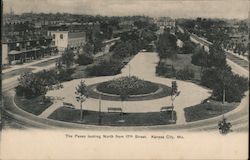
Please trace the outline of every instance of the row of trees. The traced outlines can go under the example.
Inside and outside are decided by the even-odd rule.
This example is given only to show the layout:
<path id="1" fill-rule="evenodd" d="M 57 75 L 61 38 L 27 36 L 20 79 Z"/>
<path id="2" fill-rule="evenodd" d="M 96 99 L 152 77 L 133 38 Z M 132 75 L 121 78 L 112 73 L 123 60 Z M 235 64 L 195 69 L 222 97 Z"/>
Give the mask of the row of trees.
<path id="1" fill-rule="evenodd" d="M 169 30 L 165 30 L 163 34 L 160 35 L 158 40 L 156 44 L 157 51 L 159 55 L 160 58 L 170 58 L 174 57 L 177 53 L 178 52 L 177 49 L 177 43 L 176 45 L 177 40 L 176 35 L 175 37 L 172 33 L 171 35 Z"/>
<path id="2" fill-rule="evenodd" d="M 226 56 L 224 52 L 221 47 L 215 45 L 211 45 L 213 46 L 210 46 L 209 53 L 205 51 L 203 47 L 198 47 L 192 57 L 192 63 L 195 65 L 201 66 L 201 84 L 210 88 L 213 90 L 213 97 L 217 100 L 222 100 L 224 103 L 225 101 L 232 102 L 239 102 L 244 95 L 244 93 L 248 88 L 248 79 L 243 77 L 241 77 L 238 75 L 233 74 L 230 67 L 226 64 Z"/>
<path id="3" fill-rule="evenodd" d="M 170 34 L 169 30 L 166 30 L 163 34 L 159 36 L 159 40 L 156 44 L 158 53 L 159 53 L 160 60 L 156 68 L 156 74 L 164 76 L 170 78 L 176 77 L 176 79 L 187 80 L 194 78 L 194 72 L 191 68 L 187 67 L 183 69 L 176 70 L 173 65 L 174 64 L 166 64 L 165 60 L 168 59 L 172 59 L 173 61 L 177 58 L 177 54 L 188 54 L 193 53 L 194 48 L 194 44 L 190 41 L 189 36 L 189 35 L 185 33 L 185 34 L 177 32 L 175 35 L 171 34 Z M 182 44 L 184 44 L 182 48 L 178 47 L 177 46 L 177 38 L 183 42 L 185 42 Z"/>
<path id="4" fill-rule="evenodd" d="M 88 76 L 103 76 L 114 75 L 119 74 L 121 70 L 131 57 L 138 53 L 138 52 L 154 40 L 156 39 L 156 37 L 154 33 L 150 31 L 146 32 L 142 29 L 140 30 L 130 30 L 132 31 L 122 33 L 120 42 L 118 42 L 110 48 L 110 52 L 112 52 L 111 57 L 99 62 L 99 63 L 92 66 L 87 67 L 86 71 L 87 71 Z"/>
<path id="5" fill-rule="evenodd" d="M 233 22 L 235 21 L 229 22 L 231 21 L 227 22 L 224 20 L 218 20 L 206 19 L 198 18 L 194 20 L 186 20 L 180 23 L 181 25 L 191 33 L 193 33 L 201 37 L 204 37 L 209 41 L 213 43 L 217 43 L 221 45 L 223 48 L 234 51 L 236 53 L 245 55 L 244 54 L 248 51 L 249 45 L 249 43 L 246 43 L 247 39 L 248 38 L 243 35 L 246 35 L 248 32 L 247 22 L 245 21 Z M 235 29 L 235 25 L 239 27 Z M 230 24 L 233 23 L 234 25 Z M 237 36 L 240 35 L 242 36 Z"/>
<path id="6" fill-rule="evenodd" d="M 195 47 L 190 41 L 188 33 L 177 33 L 176 37 L 184 42 L 184 45 L 181 51 L 177 52 L 176 45 L 176 40 L 175 36 L 166 32 L 160 36 L 157 45 L 157 49 L 161 60 L 156 68 L 156 72 L 160 75 L 163 75 L 167 77 L 175 77 L 178 79 L 186 80 L 194 78 L 194 71 L 188 68 L 182 70 L 176 71 L 174 67 L 169 64 L 168 65 L 163 62 L 162 59 L 171 58 L 175 57 L 176 53 L 183 53 L 185 44 L 187 49 L 185 49 L 187 53 L 193 53 L 191 63 L 201 67 L 201 84 L 210 88 L 213 90 L 213 98 L 217 100 L 221 100 L 231 102 L 239 102 L 244 95 L 244 93 L 248 88 L 248 79 L 239 76 L 232 73 L 231 68 L 227 65 L 225 52 L 222 48 L 220 43 L 215 43 L 209 48 L 209 52 L 205 52 L 204 47 L 198 46 Z"/>

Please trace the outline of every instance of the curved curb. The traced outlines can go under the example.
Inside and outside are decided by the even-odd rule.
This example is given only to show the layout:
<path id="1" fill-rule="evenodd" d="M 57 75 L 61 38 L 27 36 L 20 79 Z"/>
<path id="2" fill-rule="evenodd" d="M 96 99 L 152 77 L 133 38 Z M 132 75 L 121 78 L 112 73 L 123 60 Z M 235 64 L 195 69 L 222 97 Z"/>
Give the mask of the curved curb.
<path id="1" fill-rule="evenodd" d="M 210 125 L 209 124 L 209 123 L 213 123 L 212 126 L 216 125 L 217 126 L 217 122 L 216 124 L 212 122 L 221 120 L 221 115 L 207 119 L 192 122 L 188 122 L 185 124 L 172 124 L 164 125 L 144 126 L 111 126 L 91 125 L 81 124 L 66 122 L 51 119 L 45 118 L 41 118 L 25 111 L 18 107 L 14 100 L 13 95 L 12 97 L 12 101 L 15 106 L 15 108 L 24 113 L 25 114 L 27 114 L 33 118 L 35 118 L 47 121 L 48 122 L 39 122 L 32 120 L 30 121 L 34 124 L 38 124 L 36 125 L 42 126 L 42 128 L 53 129 L 68 128 L 77 129 L 81 129 L 102 130 L 134 130 L 132 131 L 141 130 L 160 130 L 164 129 L 177 130 L 188 130 L 194 132 L 191 130 L 196 128 L 192 128 L 192 125 L 196 126 L 197 125 L 207 122 L 206 126 Z M 226 116 L 232 115 L 236 112 L 241 110 L 246 104 L 245 103 L 248 103 L 245 98 L 248 98 L 249 93 L 247 90 L 246 97 L 242 100 L 244 100 L 245 104 L 244 102 L 240 107 L 241 108 L 237 107 L 235 109 L 230 111 L 223 115 Z M 25 117 L 25 118 L 17 114 L 4 110 L 9 114 L 13 117 L 13 118 L 21 121 L 26 123 L 28 122 L 29 124 L 30 119 L 29 119 Z M 206 125 L 203 125 L 199 127 L 203 127 Z"/>

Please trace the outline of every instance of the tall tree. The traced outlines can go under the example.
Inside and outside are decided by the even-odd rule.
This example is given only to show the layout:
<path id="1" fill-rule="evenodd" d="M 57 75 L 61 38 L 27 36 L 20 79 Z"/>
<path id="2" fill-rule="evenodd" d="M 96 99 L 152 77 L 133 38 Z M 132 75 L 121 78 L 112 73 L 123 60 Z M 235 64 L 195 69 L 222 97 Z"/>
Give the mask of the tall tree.
<path id="1" fill-rule="evenodd" d="M 75 56 L 72 49 L 68 49 L 68 47 L 62 55 L 61 60 L 62 64 L 66 64 L 65 65 L 67 69 L 71 67 L 74 63 L 74 56 Z"/>

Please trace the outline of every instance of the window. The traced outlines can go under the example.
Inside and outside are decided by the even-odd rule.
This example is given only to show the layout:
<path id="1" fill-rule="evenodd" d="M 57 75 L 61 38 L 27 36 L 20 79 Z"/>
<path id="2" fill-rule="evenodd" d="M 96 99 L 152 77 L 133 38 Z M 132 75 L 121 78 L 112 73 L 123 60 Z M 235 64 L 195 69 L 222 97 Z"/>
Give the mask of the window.
<path id="1" fill-rule="evenodd" d="M 60 39 L 63 39 L 63 34 L 60 34 Z"/>
<path id="2" fill-rule="evenodd" d="M 55 39 L 55 34 L 51 35 L 53 36 L 53 39 Z"/>

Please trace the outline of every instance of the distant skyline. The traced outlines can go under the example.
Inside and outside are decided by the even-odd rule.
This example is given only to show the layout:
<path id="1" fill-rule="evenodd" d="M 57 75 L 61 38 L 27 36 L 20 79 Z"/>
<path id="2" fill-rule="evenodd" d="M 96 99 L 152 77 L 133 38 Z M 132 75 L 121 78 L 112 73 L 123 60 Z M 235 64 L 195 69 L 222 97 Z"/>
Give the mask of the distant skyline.
<path id="1" fill-rule="evenodd" d="M 10 13 L 11 8 L 15 14 L 27 13 L 28 12 L 41 13 L 39 12 L 48 13 L 55 13 L 59 12 L 63 13 L 84 14 L 94 15 L 115 16 L 140 15 L 144 15 L 154 17 L 167 16 L 175 18 L 191 18 L 202 17 L 209 18 L 244 19 L 248 18 L 249 14 L 249 0 L 3 0 L 3 13 Z"/>

